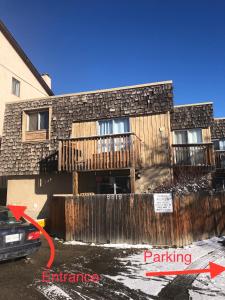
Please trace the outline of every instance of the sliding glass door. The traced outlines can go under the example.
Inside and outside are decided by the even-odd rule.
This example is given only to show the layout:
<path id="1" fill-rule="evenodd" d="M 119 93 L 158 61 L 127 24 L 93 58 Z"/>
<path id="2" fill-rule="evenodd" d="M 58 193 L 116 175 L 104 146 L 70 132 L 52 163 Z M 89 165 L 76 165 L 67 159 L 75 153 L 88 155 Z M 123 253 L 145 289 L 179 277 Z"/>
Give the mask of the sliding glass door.
<path id="1" fill-rule="evenodd" d="M 180 147 L 178 146 L 176 150 L 175 156 L 175 160 L 177 164 L 184 165 L 200 165 L 204 163 L 204 154 L 205 156 L 204 150 L 201 146 L 202 142 L 203 142 L 202 137 L 202 129 L 192 129 L 188 130 L 184 130 L 176 131 L 174 133 L 174 144 L 176 145 L 180 145 Z M 198 144 L 195 146 L 191 146 L 191 144 Z"/>
<path id="2" fill-rule="evenodd" d="M 103 137 L 102 138 L 99 143 L 99 151 L 102 152 L 118 151 L 126 148 L 127 146 L 127 140 L 121 137 L 116 137 L 104 138 L 104 135 L 106 135 L 121 134 L 129 132 L 129 119 L 127 118 L 119 118 L 117 119 L 103 120 L 98 122 L 99 130 L 99 135 Z"/>

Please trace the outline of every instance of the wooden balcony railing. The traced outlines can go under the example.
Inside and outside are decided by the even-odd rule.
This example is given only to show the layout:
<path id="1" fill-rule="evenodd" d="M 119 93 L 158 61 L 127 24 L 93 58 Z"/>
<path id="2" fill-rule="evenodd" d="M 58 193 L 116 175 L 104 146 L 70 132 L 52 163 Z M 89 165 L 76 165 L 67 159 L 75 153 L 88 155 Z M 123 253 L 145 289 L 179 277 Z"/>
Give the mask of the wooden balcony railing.
<path id="1" fill-rule="evenodd" d="M 126 133 L 120 134 L 98 136 L 83 137 L 61 140 L 59 140 L 58 163 L 58 171 L 66 171 L 70 172 L 75 171 L 101 170 L 112 169 L 131 168 L 129 167 L 139 168 L 141 161 L 140 157 L 141 147 L 141 140 L 133 133 Z"/>
<path id="2" fill-rule="evenodd" d="M 219 169 L 225 169 L 225 150 L 216 150 L 215 152 L 216 168 Z"/>
<path id="3" fill-rule="evenodd" d="M 176 144 L 172 145 L 173 151 L 173 161 L 174 165 L 183 166 L 214 166 L 215 164 L 214 151 L 213 144 L 211 143 L 204 143 L 200 144 Z"/>

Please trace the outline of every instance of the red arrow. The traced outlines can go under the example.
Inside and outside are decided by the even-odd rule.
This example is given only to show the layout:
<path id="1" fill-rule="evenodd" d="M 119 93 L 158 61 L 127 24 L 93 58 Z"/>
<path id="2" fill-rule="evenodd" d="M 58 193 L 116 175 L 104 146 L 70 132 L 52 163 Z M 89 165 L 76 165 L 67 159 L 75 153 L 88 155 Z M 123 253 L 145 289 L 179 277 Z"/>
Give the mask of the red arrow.
<path id="1" fill-rule="evenodd" d="M 18 220 L 22 217 L 29 221 L 31 223 L 41 231 L 47 240 L 49 244 L 50 248 L 50 256 L 49 260 L 47 264 L 47 268 L 50 268 L 54 260 L 55 254 L 55 249 L 54 244 L 50 236 L 49 235 L 37 222 L 27 215 L 26 215 L 24 211 L 25 211 L 27 207 L 26 206 L 22 206 L 8 205 L 7 207 L 9 208 L 16 219 L 17 220 Z"/>
<path id="2" fill-rule="evenodd" d="M 173 271 L 155 272 L 148 272 L 147 271 L 146 276 L 157 276 L 174 275 L 182 275 L 191 274 L 206 273 L 210 273 L 211 278 L 213 278 L 215 277 L 224 271 L 225 271 L 225 267 L 222 266 L 211 262 L 209 264 L 209 268 L 207 269 L 201 269 L 187 270 Z"/>

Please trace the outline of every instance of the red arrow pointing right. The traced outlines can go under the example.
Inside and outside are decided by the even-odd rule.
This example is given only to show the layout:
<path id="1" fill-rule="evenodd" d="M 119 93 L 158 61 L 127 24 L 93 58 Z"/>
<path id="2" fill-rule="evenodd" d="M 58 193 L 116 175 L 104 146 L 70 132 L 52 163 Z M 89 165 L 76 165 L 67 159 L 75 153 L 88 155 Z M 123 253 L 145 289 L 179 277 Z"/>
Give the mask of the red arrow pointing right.
<path id="1" fill-rule="evenodd" d="M 225 267 L 222 266 L 211 262 L 209 264 L 209 268 L 207 269 L 200 269 L 188 270 L 172 271 L 154 272 L 148 272 L 147 271 L 146 276 L 158 276 L 175 275 L 180 275 L 195 274 L 206 273 L 210 273 L 210 275 L 211 279 L 222 273 L 224 270 L 225 272 Z"/>

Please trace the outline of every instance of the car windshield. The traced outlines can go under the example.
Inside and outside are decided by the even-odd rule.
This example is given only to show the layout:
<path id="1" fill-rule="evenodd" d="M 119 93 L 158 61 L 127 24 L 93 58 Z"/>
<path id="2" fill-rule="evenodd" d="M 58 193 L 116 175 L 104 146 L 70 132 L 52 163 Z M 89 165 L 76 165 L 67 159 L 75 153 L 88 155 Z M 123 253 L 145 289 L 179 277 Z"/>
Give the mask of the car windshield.
<path id="1" fill-rule="evenodd" d="M 0 224 L 7 224 L 22 223 L 25 221 L 23 220 L 19 220 L 17 221 L 10 211 L 6 209 L 4 210 L 0 210 Z"/>

